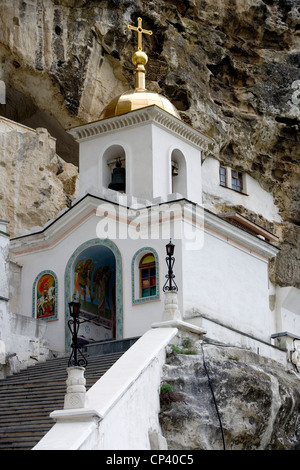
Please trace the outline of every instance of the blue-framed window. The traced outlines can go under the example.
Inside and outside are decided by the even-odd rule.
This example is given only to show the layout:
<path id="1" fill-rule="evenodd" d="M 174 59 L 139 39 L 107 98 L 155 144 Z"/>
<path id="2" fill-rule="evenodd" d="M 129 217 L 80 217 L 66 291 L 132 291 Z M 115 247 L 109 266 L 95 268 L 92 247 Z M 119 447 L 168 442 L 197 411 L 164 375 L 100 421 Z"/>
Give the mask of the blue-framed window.
<path id="1" fill-rule="evenodd" d="M 146 247 L 139 250 L 134 256 L 132 262 L 132 301 L 134 304 L 160 299 L 159 290 L 159 264 L 157 252 L 152 247 Z"/>
<path id="2" fill-rule="evenodd" d="M 140 298 L 149 297 L 156 295 L 156 264 L 154 256 L 152 253 L 148 253 L 143 256 L 139 264 L 139 268 L 140 290 Z"/>

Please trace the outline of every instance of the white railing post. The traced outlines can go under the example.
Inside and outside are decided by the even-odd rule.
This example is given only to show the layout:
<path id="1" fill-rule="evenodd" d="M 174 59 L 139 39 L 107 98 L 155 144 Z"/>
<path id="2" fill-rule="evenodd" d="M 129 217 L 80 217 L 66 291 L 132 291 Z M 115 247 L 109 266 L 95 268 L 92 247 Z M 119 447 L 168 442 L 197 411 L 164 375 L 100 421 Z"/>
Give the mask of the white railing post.
<path id="1" fill-rule="evenodd" d="M 85 389 L 86 380 L 84 376 L 85 368 L 77 366 L 69 367 L 68 366 L 67 371 L 68 377 L 66 382 L 67 384 L 67 392 L 65 396 L 64 405 L 64 409 L 86 408 L 86 387 Z"/>

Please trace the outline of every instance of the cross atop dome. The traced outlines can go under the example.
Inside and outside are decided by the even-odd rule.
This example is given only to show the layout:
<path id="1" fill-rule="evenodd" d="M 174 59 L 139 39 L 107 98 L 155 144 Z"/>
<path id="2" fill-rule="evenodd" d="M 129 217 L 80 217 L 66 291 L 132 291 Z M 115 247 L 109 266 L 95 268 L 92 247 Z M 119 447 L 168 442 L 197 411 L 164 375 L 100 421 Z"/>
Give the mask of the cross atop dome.
<path id="1" fill-rule="evenodd" d="M 141 51 L 142 51 L 142 34 L 152 35 L 152 31 L 150 30 L 146 30 L 142 28 L 142 18 L 139 17 L 138 20 L 138 25 L 137 27 L 130 25 L 126 26 L 128 27 L 126 28 L 137 32 L 138 34 L 138 50 Z"/>
<path id="2" fill-rule="evenodd" d="M 142 49 L 142 34 L 152 35 L 152 31 L 143 29 L 142 26 L 142 18 L 138 17 L 138 27 L 129 25 L 126 28 L 134 31 L 138 33 L 138 50 L 133 54 L 132 59 L 133 64 L 136 66 L 135 72 L 135 90 L 140 91 L 146 91 L 145 80 L 145 66 L 148 61 L 148 57 L 146 53 Z"/>
<path id="3" fill-rule="evenodd" d="M 150 30 L 147 30 L 142 27 L 142 18 L 137 18 L 137 26 L 127 25 L 127 29 L 136 32 L 138 35 L 138 42 L 137 49 L 132 56 L 132 61 L 135 66 L 134 75 L 135 84 L 134 89 L 127 91 L 116 97 L 107 105 L 100 115 L 100 120 L 124 114 L 134 110 L 154 105 L 164 110 L 179 119 L 181 119 L 176 107 L 169 101 L 169 99 L 157 93 L 146 89 L 145 71 L 145 66 L 148 61 L 148 56 L 142 49 L 142 38 L 143 34 L 151 35 L 154 33 Z"/>

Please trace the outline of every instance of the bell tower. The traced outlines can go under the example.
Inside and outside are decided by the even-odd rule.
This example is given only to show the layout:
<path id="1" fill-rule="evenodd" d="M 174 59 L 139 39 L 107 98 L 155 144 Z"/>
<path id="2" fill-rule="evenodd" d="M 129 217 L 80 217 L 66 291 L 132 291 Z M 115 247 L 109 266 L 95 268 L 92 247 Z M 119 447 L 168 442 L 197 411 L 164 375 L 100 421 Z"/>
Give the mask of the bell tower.
<path id="1" fill-rule="evenodd" d="M 138 47 L 131 60 L 135 66 L 134 76 L 135 88 L 115 97 L 101 113 L 98 121 L 68 130 L 79 143 L 79 172 L 80 198 L 87 193 L 98 195 L 104 199 L 118 201 L 121 194 L 126 194 L 128 201 L 138 201 L 143 204 L 151 204 L 184 198 L 199 204 L 202 204 L 201 165 L 201 151 L 213 140 L 182 121 L 178 111 L 166 97 L 146 89 L 145 66 L 148 61 L 148 56 L 142 49 L 142 34 L 152 35 L 152 31 L 142 29 L 142 19 L 138 17 L 138 27 L 129 25 L 128 29 L 138 33 Z"/>

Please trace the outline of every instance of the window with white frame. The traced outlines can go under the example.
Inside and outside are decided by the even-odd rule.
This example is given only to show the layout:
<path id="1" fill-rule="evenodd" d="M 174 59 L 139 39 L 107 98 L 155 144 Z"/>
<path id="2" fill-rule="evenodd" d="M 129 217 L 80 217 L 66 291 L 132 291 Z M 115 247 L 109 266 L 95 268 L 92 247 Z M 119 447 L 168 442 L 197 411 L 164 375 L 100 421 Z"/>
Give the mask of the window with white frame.
<path id="1" fill-rule="evenodd" d="M 219 172 L 219 185 L 233 190 L 241 193 L 245 194 L 245 175 L 243 172 L 235 170 L 229 167 L 223 166 L 225 165 L 220 165 Z"/>
<path id="2" fill-rule="evenodd" d="M 220 180 L 220 185 L 226 187 L 227 184 L 226 183 L 227 170 L 226 167 L 220 166 L 219 174 Z"/>
<path id="3" fill-rule="evenodd" d="M 243 175 L 241 172 L 232 170 L 231 173 L 231 188 L 239 192 L 243 192 Z"/>

